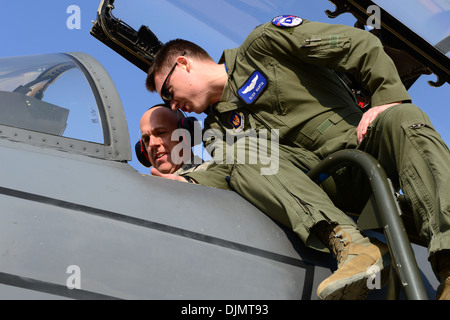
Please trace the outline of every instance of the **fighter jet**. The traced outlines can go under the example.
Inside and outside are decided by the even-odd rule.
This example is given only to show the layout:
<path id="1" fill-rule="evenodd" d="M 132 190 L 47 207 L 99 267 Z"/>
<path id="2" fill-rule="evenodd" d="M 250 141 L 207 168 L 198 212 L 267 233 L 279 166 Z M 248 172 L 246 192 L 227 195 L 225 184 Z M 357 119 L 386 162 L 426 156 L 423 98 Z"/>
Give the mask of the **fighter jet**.
<path id="1" fill-rule="evenodd" d="M 313 251 L 305 246 L 294 233 L 272 220 L 234 192 L 163 179 L 136 171 L 130 164 L 132 151 L 128 127 L 120 97 L 107 71 L 96 59 L 86 53 L 70 52 L 44 55 L 0 58 L 0 147 L 2 158 L 0 169 L 1 241 L 0 299 L 127 299 L 302 300 L 317 299 L 315 292 L 320 282 L 331 275 L 336 266 L 330 255 Z M 433 73 L 439 78 L 431 85 L 442 85 L 449 80 L 448 36 L 434 46 L 392 16 L 381 21 L 382 27 L 368 32 L 379 32 L 393 56 L 402 57 L 395 60 L 407 88 L 421 75 Z M 149 27 L 144 25 L 137 31 L 113 15 L 114 0 L 101 0 L 91 34 L 146 73 L 162 43 Z M 389 289 L 375 290 L 367 299 L 424 299 L 434 297 L 437 285 L 432 272 L 424 269 L 413 255 L 426 249 L 396 236 L 390 240 L 390 248 L 407 247 L 405 254 L 392 253 L 398 264 L 393 269 Z M 360 224 L 378 229 L 402 227 L 394 192 L 381 171 L 374 174 L 382 180 L 376 187 L 383 191 L 374 195 L 375 206 L 369 206 Z M 388 14 L 376 1 L 333 1 L 336 5 L 336 12 L 327 11 L 330 18 L 347 11 L 354 14 L 360 28 L 372 16 L 365 9 L 375 4 L 387 18 Z M 313 179 L 330 168 L 325 164 L 310 173 Z M 352 80 L 342 75 L 357 94 L 361 91 Z M 191 10 L 190 14 L 201 16 L 203 11 Z M 392 204 L 385 210 L 379 210 L 383 203 Z M 361 166 L 369 161 L 361 154 Z M 344 154 L 339 161 L 348 164 Z M 383 232 L 373 231 L 383 238 Z"/>

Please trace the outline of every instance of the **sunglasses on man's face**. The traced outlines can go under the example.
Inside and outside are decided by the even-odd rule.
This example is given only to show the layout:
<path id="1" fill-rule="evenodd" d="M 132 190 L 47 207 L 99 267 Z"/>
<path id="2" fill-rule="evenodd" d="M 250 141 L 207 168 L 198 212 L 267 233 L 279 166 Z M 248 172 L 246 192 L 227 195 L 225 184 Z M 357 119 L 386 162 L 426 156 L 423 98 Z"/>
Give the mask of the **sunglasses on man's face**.
<path id="1" fill-rule="evenodd" d="M 175 69 L 176 65 L 177 67 L 177 62 L 175 62 L 175 63 L 169 72 L 165 79 L 161 88 L 161 96 L 166 105 L 168 106 L 170 105 L 170 101 L 173 100 L 173 95 L 168 89 L 166 86 L 168 80 L 171 75 Z M 186 53 L 186 51 L 185 51 L 179 56 L 184 56 Z"/>

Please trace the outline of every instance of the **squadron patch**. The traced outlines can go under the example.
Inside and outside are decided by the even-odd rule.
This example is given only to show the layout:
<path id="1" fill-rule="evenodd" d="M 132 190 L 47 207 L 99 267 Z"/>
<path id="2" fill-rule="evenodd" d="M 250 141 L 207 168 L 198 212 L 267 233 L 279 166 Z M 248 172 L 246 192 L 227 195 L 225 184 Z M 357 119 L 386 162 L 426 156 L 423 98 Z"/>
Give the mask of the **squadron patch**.
<path id="1" fill-rule="evenodd" d="M 272 19 L 272 24 L 276 25 L 275 26 L 288 28 L 291 27 L 295 27 L 299 25 L 303 22 L 302 18 L 292 15 L 281 15 Z"/>
<path id="2" fill-rule="evenodd" d="M 244 128 L 245 118 L 243 114 L 244 113 L 239 113 L 236 111 L 232 111 L 229 119 L 229 123 L 233 126 L 233 131 L 237 133 L 242 131 Z"/>
<path id="3" fill-rule="evenodd" d="M 260 71 L 254 71 L 250 77 L 238 91 L 239 96 L 248 104 L 250 104 L 257 100 L 259 96 L 267 86 L 267 80 Z"/>

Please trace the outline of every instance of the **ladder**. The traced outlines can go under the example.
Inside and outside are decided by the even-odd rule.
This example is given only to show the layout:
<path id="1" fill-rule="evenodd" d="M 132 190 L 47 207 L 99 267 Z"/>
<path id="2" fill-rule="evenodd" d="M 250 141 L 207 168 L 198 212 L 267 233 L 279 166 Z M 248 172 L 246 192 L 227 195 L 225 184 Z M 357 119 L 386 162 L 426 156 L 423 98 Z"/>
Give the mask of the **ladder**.
<path id="1" fill-rule="evenodd" d="M 370 228 L 382 228 L 385 236 L 392 259 L 395 272 L 391 269 L 389 283 L 386 298 L 390 300 L 398 299 L 400 288 L 404 290 L 405 295 L 408 300 L 427 300 L 428 298 L 423 281 L 420 275 L 413 251 L 401 217 L 401 211 L 396 199 L 394 189 L 391 182 L 379 162 L 374 157 L 367 153 L 359 150 L 340 150 L 328 156 L 306 174 L 316 183 L 320 184 L 324 174 L 328 176 L 334 173 L 338 169 L 349 165 L 360 167 L 365 173 L 369 179 L 373 193 L 369 201 L 368 206 L 372 206 L 374 214 L 369 210 L 364 209 L 358 220 L 358 226 L 363 229 L 369 229 L 361 227 L 360 221 L 366 221 L 363 225 L 370 226 Z"/>

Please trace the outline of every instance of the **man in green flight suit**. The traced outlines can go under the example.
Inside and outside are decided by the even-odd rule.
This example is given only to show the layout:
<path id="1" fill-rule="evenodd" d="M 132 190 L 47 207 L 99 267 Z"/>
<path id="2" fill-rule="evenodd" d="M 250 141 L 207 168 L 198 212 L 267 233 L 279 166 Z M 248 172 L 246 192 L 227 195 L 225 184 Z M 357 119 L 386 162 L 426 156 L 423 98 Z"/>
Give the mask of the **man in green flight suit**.
<path id="1" fill-rule="evenodd" d="M 379 160 L 396 187 L 403 191 L 406 201 L 413 213 L 418 233 L 429 245 L 429 260 L 441 283 L 438 294 L 442 298 L 450 299 L 450 230 L 450 154 L 448 148 L 432 126 L 426 114 L 413 104 L 396 71 L 395 65 L 385 53 L 379 40 L 368 32 L 351 27 L 307 21 L 295 16 L 277 16 L 272 21 L 254 29 L 239 48 L 225 50 L 218 64 L 202 49 L 191 42 L 179 39 L 168 42 L 159 51 L 148 74 L 146 85 L 151 92 L 157 91 L 173 110 L 180 109 L 186 112 L 206 113 L 204 141 L 215 161 L 206 172 L 192 172 L 183 177 L 163 175 L 168 178 L 193 181 L 205 185 L 233 189 L 273 218 L 294 230 L 307 246 L 320 250 L 330 250 L 336 257 L 339 266 L 335 273 L 318 286 L 318 297 L 322 299 L 358 299 L 367 296 L 367 269 L 374 265 L 380 267 L 383 283 L 390 263 L 388 251 L 384 244 L 362 236 L 353 223 L 342 210 L 358 210 L 367 201 L 368 190 L 366 181 L 348 170 L 335 177 L 335 188 L 320 188 L 304 174 L 322 159 L 335 151 L 345 149 L 359 149 L 367 152 Z M 264 145 L 269 153 L 276 154 L 276 163 L 267 167 L 267 159 L 257 157 L 256 161 L 241 161 L 229 148 L 231 143 L 223 137 L 233 135 L 239 139 L 239 134 L 250 132 L 267 135 L 274 144 Z M 372 107 L 364 113 L 359 108 L 353 94 L 335 72 L 349 73 L 370 93 Z M 261 146 L 250 143 L 249 134 L 242 137 L 248 143 L 237 146 L 251 156 Z"/>

